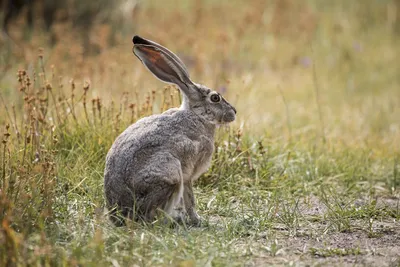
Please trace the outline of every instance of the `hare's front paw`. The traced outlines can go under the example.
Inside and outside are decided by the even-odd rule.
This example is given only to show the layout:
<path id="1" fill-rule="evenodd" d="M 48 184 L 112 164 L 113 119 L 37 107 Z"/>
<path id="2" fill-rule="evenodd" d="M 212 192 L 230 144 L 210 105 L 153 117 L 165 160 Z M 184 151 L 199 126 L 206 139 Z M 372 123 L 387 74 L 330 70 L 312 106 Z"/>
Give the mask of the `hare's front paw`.
<path id="1" fill-rule="evenodd" d="M 183 207 L 175 207 L 171 213 L 170 216 L 173 221 L 179 224 L 182 224 L 184 221 L 185 215 L 185 211 Z"/>
<path id="2" fill-rule="evenodd" d="M 198 227 L 202 225 L 202 221 L 203 221 L 201 217 L 197 214 L 197 212 L 193 210 L 193 211 L 188 214 L 189 216 L 189 223 L 190 225 Z"/>

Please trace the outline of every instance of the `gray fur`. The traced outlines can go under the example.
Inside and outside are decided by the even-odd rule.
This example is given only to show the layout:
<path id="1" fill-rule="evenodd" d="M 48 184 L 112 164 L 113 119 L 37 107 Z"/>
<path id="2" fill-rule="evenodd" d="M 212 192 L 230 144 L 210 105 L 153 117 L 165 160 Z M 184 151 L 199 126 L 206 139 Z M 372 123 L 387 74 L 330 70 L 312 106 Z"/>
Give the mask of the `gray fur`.
<path id="1" fill-rule="evenodd" d="M 183 101 L 181 107 L 171 109 L 163 113 L 143 118 L 126 129 L 115 141 L 108 153 L 106 158 L 105 177 L 105 193 L 111 219 L 118 225 L 123 223 L 120 215 L 134 219 L 140 219 L 152 222 L 160 209 L 178 221 L 183 220 L 188 216 L 190 223 L 198 225 L 201 221 L 195 210 L 195 201 L 192 188 L 192 183 L 209 168 L 214 147 L 214 136 L 216 124 L 229 123 L 235 119 L 236 110 L 224 99 L 219 94 L 204 86 L 191 82 L 186 68 L 178 57 L 168 50 L 160 45 L 136 36 L 133 40 L 134 44 L 134 53 L 151 72 L 158 78 L 166 82 L 178 84 L 183 96 Z M 215 93 L 220 97 L 220 102 L 211 101 L 212 94 L 216 98 Z"/>

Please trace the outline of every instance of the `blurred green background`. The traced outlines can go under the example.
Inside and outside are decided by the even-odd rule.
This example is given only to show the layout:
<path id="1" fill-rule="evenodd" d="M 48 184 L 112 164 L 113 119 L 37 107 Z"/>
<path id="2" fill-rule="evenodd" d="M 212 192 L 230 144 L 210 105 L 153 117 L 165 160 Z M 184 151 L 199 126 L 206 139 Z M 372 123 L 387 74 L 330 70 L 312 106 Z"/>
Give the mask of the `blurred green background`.
<path id="1" fill-rule="evenodd" d="M 131 53 L 131 38 L 135 33 L 163 44 L 182 57 L 189 69 L 194 80 L 221 91 L 239 110 L 237 123 L 251 127 L 256 134 L 267 132 L 277 138 L 292 138 L 325 136 L 325 138 L 362 145 L 370 141 L 378 146 L 383 143 L 392 149 L 398 149 L 400 82 L 399 54 L 400 18 L 400 0 L 325 1 L 321 0 L 281 0 L 225 1 L 201 0 L 185 1 L 181 0 L 163 1 L 80 1 L 68 0 L 53 2 L 33 1 L 33 27 L 29 27 L 27 16 L 29 5 L 25 5 L 19 14 L 11 19 L 8 26 L 8 34 L 2 34 L 0 60 L 1 65 L 0 84 L 5 98 L 18 102 L 14 87 L 16 69 L 26 69 L 32 74 L 35 68 L 39 47 L 43 47 L 46 68 L 54 68 L 56 78 L 67 84 L 72 77 L 80 87 L 88 79 L 92 85 L 91 97 L 102 97 L 105 104 L 124 92 L 131 93 L 136 90 L 144 93 L 153 90 L 159 91 L 163 85 L 146 72 Z M 54 13 L 51 25 L 46 29 L 46 15 L 49 10 Z M 7 9 L 3 7 L 1 17 L 5 17 Z"/>

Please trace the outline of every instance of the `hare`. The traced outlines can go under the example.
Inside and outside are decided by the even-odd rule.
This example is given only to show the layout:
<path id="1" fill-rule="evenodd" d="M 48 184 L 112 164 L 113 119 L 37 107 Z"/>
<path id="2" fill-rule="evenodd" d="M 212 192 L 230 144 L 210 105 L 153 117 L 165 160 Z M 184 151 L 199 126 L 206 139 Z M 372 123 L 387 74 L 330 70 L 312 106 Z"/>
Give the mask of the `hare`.
<path id="1" fill-rule="evenodd" d="M 178 57 L 166 48 L 154 42 L 134 35 L 133 40 L 133 53 L 154 76 L 164 82 L 177 85 L 182 93 L 182 103 L 180 108 L 172 108 L 163 113 L 142 118 L 127 128 L 115 141 L 107 154 L 104 178 L 104 184 L 107 207 L 110 212 L 110 219 L 117 225 L 124 225 L 124 217 L 136 220 L 143 220 L 147 222 L 153 222 L 160 213 L 164 212 L 174 220 L 200 226 L 201 220 L 195 209 L 195 200 L 192 187 L 193 182 L 209 168 L 214 148 L 214 135 L 217 124 L 225 124 L 234 121 L 236 117 L 236 109 L 218 93 L 204 86 L 191 81 L 186 67 Z"/>

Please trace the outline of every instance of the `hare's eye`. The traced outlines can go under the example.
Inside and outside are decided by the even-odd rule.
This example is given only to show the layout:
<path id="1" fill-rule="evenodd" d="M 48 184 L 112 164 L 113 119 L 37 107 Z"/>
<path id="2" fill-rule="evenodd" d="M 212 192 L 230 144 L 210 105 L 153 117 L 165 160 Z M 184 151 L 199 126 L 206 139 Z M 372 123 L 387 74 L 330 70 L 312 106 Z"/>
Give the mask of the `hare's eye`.
<path id="1" fill-rule="evenodd" d="M 211 101 L 216 103 L 221 101 L 221 97 L 217 94 L 214 94 L 210 96 L 210 99 Z"/>

